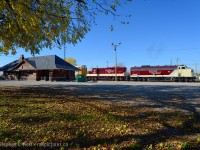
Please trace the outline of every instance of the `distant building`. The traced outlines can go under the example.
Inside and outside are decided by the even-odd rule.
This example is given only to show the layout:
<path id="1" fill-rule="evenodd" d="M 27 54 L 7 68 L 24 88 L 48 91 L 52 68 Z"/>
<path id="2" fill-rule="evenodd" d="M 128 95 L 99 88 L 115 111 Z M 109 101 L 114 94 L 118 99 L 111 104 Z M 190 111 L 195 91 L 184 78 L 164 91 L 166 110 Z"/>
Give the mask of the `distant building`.
<path id="1" fill-rule="evenodd" d="M 3 71 L 4 76 L 6 80 L 33 80 L 40 81 L 38 80 L 55 81 L 61 81 L 74 80 L 75 78 L 75 71 L 79 71 L 79 69 L 65 61 L 59 57 L 55 55 L 43 56 L 36 57 L 26 58 L 25 59 L 23 55 L 21 55 L 20 59 L 14 61 L 2 67 L 0 67 L 0 71 Z"/>

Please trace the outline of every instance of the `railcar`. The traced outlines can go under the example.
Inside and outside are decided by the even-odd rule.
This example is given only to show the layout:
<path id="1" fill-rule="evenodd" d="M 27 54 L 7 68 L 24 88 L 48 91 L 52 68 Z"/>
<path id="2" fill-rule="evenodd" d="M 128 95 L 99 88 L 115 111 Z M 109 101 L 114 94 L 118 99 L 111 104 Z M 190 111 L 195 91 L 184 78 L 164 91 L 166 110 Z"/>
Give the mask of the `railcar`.
<path id="1" fill-rule="evenodd" d="M 130 80 L 137 81 L 145 81 L 156 80 L 160 81 L 164 80 L 165 81 L 195 81 L 194 69 L 188 67 L 184 65 L 165 66 L 153 66 L 145 65 L 147 66 L 135 67 L 131 67 L 130 70 Z"/>
<path id="2" fill-rule="evenodd" d="M 122 81 L 127 79 L 127 68 L 125 67 L 117 67 L 116 75 L 115 73 L 115 67 L 108 67 L 106 68 L 92 68 L 92 70 L 90 71 L 88 71 L 86 76 L 88 81 L 93 80 L 113 80 L 114 82 L 115 78 L 115 74 L 117 78 L 117 80 Z"/>

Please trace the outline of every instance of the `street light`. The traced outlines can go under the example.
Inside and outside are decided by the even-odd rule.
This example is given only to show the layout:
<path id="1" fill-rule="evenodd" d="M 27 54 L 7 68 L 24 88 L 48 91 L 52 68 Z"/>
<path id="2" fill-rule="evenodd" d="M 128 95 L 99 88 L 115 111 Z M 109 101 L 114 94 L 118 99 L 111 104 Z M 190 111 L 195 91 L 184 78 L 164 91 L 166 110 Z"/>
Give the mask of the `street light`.
<path id="1" fill-rule="evenodd" d="M 114 47 L 115 55 L 115 81 L 117 81 L 117 47 L 121 45 L 121 42 L 117 44 L 112 43 L 113 49 Z"/>

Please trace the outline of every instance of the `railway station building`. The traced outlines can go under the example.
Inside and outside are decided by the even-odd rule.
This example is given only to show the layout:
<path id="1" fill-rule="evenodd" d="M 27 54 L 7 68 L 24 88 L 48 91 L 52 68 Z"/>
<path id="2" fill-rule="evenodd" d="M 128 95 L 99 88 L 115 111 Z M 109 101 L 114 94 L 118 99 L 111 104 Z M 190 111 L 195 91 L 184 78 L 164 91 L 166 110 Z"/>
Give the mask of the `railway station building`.
<path id="1" fill-rule="evenodd" d="M 5 80 L 33 80 L 38 81 L 42 80 L 49 81 L 67 81 L 74 80 L 75 78 L 75 71 L 79 71 L 79 69 L 72 65 L 56 55 L 42 56 L 37 57 L 25 58 L 22 54 L 19 59 L 12 62 L 4 66 L 0 67 L 0 71 L 3 71 L 3 73 Z"/>

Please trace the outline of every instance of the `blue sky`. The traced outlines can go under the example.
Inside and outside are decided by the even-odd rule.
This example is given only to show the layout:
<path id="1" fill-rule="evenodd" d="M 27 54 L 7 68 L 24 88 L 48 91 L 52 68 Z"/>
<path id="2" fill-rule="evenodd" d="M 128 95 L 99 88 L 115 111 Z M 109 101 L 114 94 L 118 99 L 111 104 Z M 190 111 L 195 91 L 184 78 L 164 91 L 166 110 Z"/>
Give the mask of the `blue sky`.
<path id="1" fill-rule="evenodd" d="M 108 66 L 114 66 L 115 63 L 114 50 L 111 43 L 117 43 L 121 42 L 121 44 L 117 49 L 117 55 L 118 63 L 124 64 L 128 69 L 132 66 L 151 65 L 164 65 L 177 64 L 177 59 L 179 64 L 184 64 L 194 69 L 198 68 L 198 72 L 200 72 L 200 11 L 200 0 L 134 0 L 133 2 L 121 7 L 118 13 L 123 17 L 116 18 L 110 15 L 109 16 L 101 15 L 97 16 L 96 21 L 97 25 L 93 25 L 91 31 L 86 35 L 84 39 L 75 46 L 71 45 L 66 45 L 66 57 L 71 57 L 76 59 L 79 65 L 86 65 L 90 69 L 93 67 L 106 67 L 108 61 Z M 26 57 L 33 57 L 28 53 L 23 52 L 20 48 L 15 56 L 0 56 L 0 67 L 14 60 L 18 59 L 22 53 Z M 61 50 L 55 48 L 52 50 L 44 49 L 40 54 L 35 56 L 51 55 L 55 54 L 62 58 L 64 57 L 63 49 Z M 119 23 L 124 20 L 131 22 L 127 25 L 123 25 Z M 124 17 L 122 15 L 129 15 L 130 14 L 133 16 L 129 19 Z M 110 28 L 111 24 L 115 27 L 111 33 Z"/>

